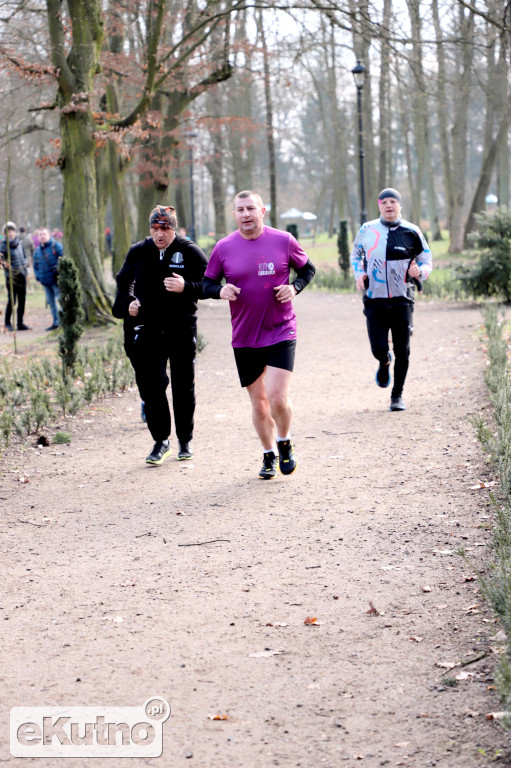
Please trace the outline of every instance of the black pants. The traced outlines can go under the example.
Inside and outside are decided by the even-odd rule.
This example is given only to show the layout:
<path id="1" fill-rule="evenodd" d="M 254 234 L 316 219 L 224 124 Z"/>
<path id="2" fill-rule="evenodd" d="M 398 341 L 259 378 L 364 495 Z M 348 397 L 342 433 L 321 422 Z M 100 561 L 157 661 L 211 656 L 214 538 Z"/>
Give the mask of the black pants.
<path id="1" fill-rule="evenodd" d="M 26 294 L 26 277 L 21 274 L 13 275 L 13 291 L 14 305 L 17 305 L 17 329 L 23 324 L 23 320 L 25 308 Z M 5 274 L 8 300 L 5 312 L 5 325 L 9 325 L 11 322 L 11 316 L 13 312 L 13 307 L 11 303 L 10 283 L 8 270 Z"/>
<path id="2" fill-rule="evenodd" d="M 412 324 L 413 310 L 412 304 L 396 300 L 374 299 L 376 300 L 365 300 L 364 311 L 372 354 L 380 363 L 385 363 L 388 359 L 389 347 L 388 343 L 389 331 L 391 332 L 395 359 L 394 370 L 394 382 L 391 393 L 392 397 L 401 396 L 408 369 L 410 350 L 410 332 Z"/>
<path id="3" fill-rule="evenodd" d="M 171 417 L 166 392 L 169 382 L 166 365 L 170 363 L 170 374 L 175 430 L 178 440 L 182 443 L 191 441 L 193 435 L 195 402 L 196 325 L 173 332 L 150 332 L 144 328 L 138 340 L 126 350 L 135 370 L 137 384 L 141 398 L 145 403 L 145 411 L 148 428 L 154 440 L 159 441 L 167 439 L 171 432 Z"/>

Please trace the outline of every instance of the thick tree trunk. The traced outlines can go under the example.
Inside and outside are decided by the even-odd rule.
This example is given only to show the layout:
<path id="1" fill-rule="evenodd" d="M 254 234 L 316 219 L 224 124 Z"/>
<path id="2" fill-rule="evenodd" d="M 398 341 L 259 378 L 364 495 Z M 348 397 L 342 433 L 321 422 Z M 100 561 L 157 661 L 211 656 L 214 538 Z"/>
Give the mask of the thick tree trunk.
<path id="1" fill-rule="evenodd" d="M 115 275 L 120 269 L 132 242 L 132 237 L 130 219 L 128 213 L 124 182 L 124 172 L 122 159 L 119 155 L 116 146 L 113 142 L 109 142 L 108 149 L 110 173 L 110 195 L 113 219 L 113 269 Z"/>
<path id="2" fill-rule="evenodd" d="M 102 147 L 97 150 L 95 163 L 96 173 L 97 206 L 98 216 L 97 224 L 98 230 L 98 243 L 102 261 L 104 261 L 107 255 L 106 243 L 104 234 L 106 211 L 108 203 L 109 193 L 109 169 L 108 152 L 106 147 Z"/>
<path id="3" fill-rule="evenodd" d="M 103 38 L 102 8 L 100 0 L 66 0 L 70 19 L 66 19 L 62 0 L 47 0 L 47 5 L 52 59 L 58 74 L 58 86 L 57 99 L 60 109 L 61 155 L 60 163 L 63 176 L 63 206 L 62 223 L 67 255 L 72 258 L 78 270 L 84 301 L 85 318 L 88 323 L 111 321 L 111 301 L 104 284 L 103 271 L 98 235 L 98 222 L 94 134 L 95 128 L 90 101 L 94 78 L 98 70 L 99 54 Z M 72 43 L 68 53 L 63 24 L 71 20 Z"/>
<path id="4" fill-rule="evenodd" d="M 62 147 L 62 168 L 64 189 L 62 215 L 64 237 L 66 245 L 66 254 L 72 258 L 78 270 L 84 301 L 85 318 L 88 323 L 111 320 L 111 301 L 104 283 L 102 262 L 98 239 L 97 218 L 97 204 L 95 154 L 95 143 L 92 137 L 95 126 L 89 111 L 81 112 L 61 113 L 60 128 Z"/>

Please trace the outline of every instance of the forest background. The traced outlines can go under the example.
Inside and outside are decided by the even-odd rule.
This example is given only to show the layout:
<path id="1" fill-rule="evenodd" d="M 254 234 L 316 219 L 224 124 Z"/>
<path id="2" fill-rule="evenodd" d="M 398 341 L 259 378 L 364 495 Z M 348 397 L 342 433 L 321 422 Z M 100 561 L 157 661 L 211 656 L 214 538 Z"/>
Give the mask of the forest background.
<path id="1" fill-rule="evenodd" d="M 230 209 L 234 192 L 247 187 L 259 191 L 268 207 L 267 222 L 284 229 L 288 221 L 280 216 L 292 207 L 318 216 L 306 232 L 300 219 L 300 235 L 332 236 L 343 218 L 353 237 L 361 218 L 357 94 L 351 70 L 359 60 L 367 70 L 361 94 L 365 195 L 368 218 L 377 215 L 376 196 L 381 187 L 396 186 L 403 192 L 405 217 L 422 225 L 433 243 L 446 237 L 451 254 L 462 253 L 475 226 L 474 214 L 487 208 L 487 199 L 510 206 L 509 127 L 510 4 L 501 1 L 385 0 L 376 3 L 309 0 L 286 2 L 131 0 L 12 0 L 1 3 L 0 81 L 2 112 L 0 175 L 5 181 L 5 216 L 30 230 L 43 224 L 63 230 L 65 250 L 78 267 L 88 322 L 110 319 L 111 292 L 104 279 L 104 227 L 113 229 L 114 272 L 119 268 L 131 243 L 147 234 L 148 213 L 157 202 L 176 205 L 180 225 L 195 229 L 197 237 L 207 248 L 231 229 Z"/>

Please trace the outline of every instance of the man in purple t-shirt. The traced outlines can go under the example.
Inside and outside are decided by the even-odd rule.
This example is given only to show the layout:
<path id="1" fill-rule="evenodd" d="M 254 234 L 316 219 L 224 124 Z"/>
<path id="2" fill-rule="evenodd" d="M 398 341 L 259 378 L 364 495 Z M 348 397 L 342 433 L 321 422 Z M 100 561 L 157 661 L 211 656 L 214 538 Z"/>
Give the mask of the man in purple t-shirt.
<path id="1" fill-rule="evenodd" d="M 312 280 L 316 269 L 295 238 L 288 233 L 265 226 L 263 219 L 265 211 L 261 197 L 248 189 L 237 194 L 234 200 L 234 214 L 238 230 L 218 242 L 213 249 L 202 283 L 205 298 L 223 299 L 230 302 L 232 329 L 232 344 L 241 385 L 247 388 L 252 404 L 253 423 L 263 446 L 263 465 L 259 473 L 261 479 L 275 478 L 278 457 L 280 472 L 290 474 L 296 469 L 296 459 L 290 433 L 292 410 L 288 394 L 293 371 L 296 343 L 296 317 L 291 300 Z M 289 284 L 290 267 L 296 271 L 297 277 Z M 224 277 L 227 282 L 222 286 L 221 282 Z"/>

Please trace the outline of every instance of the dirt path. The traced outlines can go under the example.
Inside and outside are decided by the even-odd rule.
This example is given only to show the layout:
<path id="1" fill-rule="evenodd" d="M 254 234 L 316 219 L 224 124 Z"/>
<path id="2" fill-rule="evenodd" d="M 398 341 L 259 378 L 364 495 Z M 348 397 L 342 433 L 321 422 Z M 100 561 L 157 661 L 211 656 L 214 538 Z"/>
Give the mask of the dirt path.
<path id="1" fill-rule="evenodd" d="M 204 302 L 200 311 L 200 330 L 209 342 L 197 365 L 196 459 L 188 464 L 171 459 L 158 469 L 143 464 L 152 441 L 140 418 L 136 392 L 105 401 L 60 425 L 73 434 L 71 445 L 10 450 L 1 463 L 3 626 L 1 765 L 40 765 L 46 768 L 151 765 L 163 767 L 240 768 L 353 765 L 470 768 L 489 766 L 500 749 L 499 765 L 511 765 L 506 734 L 484 715 L 500 708 L 493 686 L 495 624 L 482 603 L 469 567 L 454 552 L 463 544 L 475 565 L 488 562 L 491 518 L 487 490 L 470 490 L 476 478 L 486 478 L 485 464 L 468 417 L 485 402 L 479 334 L 482 322 L 478 308 L 419 303 L 405 398 L 410 409 L 400 414 L 388 412 L 389 391 L 377 389 L 359 299 L 310 291 L 298 298 L 299 342 L 293 390 L 294 432 L 299 462 L 295 476 L 264 482 L 257 479 L 261 452 L 251 426 L 248 398 L 239 386 L 229 343 L 228 307 L 222 302 Z M 163 756 L 157 759 L 22 759 L 9 756 L 8 723 L 10 706 L 87 705 L 136 706 L 155 694 L 167 697 L 173 712 L 164 726 Z M 485 652 L 489 655 L 466 667 L 445 668 Z M 441 682 L 466 672 L 454 687 Z M 210 714 L 227 714 L 225 722 L 208 720 Z M 317 617 L 320 626 L 305 626 L 306 617 Z M 380 615 L 368 615 L 370 600 Z"/>

